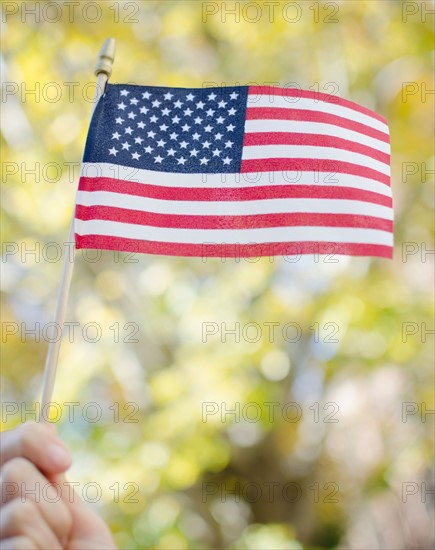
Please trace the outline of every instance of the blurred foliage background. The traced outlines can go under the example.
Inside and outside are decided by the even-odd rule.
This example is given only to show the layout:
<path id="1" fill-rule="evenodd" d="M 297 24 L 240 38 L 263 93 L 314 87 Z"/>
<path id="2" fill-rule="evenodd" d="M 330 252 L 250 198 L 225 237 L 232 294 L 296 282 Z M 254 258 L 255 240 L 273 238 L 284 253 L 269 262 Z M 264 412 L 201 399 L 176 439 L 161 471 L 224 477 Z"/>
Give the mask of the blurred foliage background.
<path id="1" fill-rule="evenodd" d="M 191 549 L 217 548 L 240 549 L 425 549 L 433 546 L 433 490 L 433 415 L 424 413 L 434 408 L 433 334 L 424 334 L 433 328 L 433 255 L 424 253 L 433 247 L 433 168 L 433 58 L 433 2 L 385 1 L 284 2 L 116 1 L 98 2 L 2 2 L 2 150 L 2 430 L 36 417 L 30 412 L 39 398 L 47 344 L 46 326 L 52 319 L 93 95 L 93 70 L 101 44 L 108 35 L 118 39 L 112 82 L 194 87 L 209 83 L 223 84 L 272 83 L 326 91 L 332 82 L 340 95 L 378 111 L 389 120 L 392 145 L 392 180 L 395 214 L 395 253 L 393 261 L 361 258 L 307 256 L 291 262 L 282 258 L 254 260 L 208 260 L 102 253 L 77 254 L 67 317 L 72 335 L 63 341 L 55 393 L 60 434 L 75 455 L 69 478 L 80 483 L 78 490 L 109 522 L 120 548 Z M 301 332 L 282 334 L 285 323 L 298 323 Z M 239 342 L 229 332 L 224 339 L 221 326 L 241 332 Z M 36 328 L 40 341 L 28 331 Z"/>

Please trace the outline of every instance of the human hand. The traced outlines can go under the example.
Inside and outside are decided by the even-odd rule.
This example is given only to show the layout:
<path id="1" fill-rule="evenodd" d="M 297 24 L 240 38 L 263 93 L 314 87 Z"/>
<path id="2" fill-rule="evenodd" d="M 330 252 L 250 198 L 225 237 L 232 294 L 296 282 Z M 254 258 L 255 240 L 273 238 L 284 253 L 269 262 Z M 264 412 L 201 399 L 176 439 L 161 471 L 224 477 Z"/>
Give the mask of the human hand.
<path id="1" fill-rule="evenodd" d="M 65 492 L 66 479 L 64 474 L 71 465 L 71 457 L 68 450 L 59 439 L 54 425 L 30 422 L 0 434 L 1 515 L 0 520 L 0 549 L 5 550 L 111 550 L 116 548 L 109 528 L 99 516 L 90 510 L 71 487 Z M 57 499 L 59 492 L 56 483 L 62 488 L 61 498 Z"/>

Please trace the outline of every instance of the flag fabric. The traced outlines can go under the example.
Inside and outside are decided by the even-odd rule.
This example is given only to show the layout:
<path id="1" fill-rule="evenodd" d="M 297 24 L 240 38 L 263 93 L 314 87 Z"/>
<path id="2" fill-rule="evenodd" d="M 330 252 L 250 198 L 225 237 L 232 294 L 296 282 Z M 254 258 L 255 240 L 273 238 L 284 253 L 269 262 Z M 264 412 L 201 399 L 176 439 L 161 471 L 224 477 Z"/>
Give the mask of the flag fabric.
<path id="1" fill-rule="evenodd" d="M 194 89 L 108 84 L 94 111 L 87 139 L 76 202 L 75 221 L 76 247 L 181 256 L 218 257 L 312 254 L 335 254 L 392 257 L 393 241 L 393 215 L 390 179 L 390 147 L 387 121 L 375 112 L 345 99 L 312 91 L 264 86 L 244 86 Z"/>

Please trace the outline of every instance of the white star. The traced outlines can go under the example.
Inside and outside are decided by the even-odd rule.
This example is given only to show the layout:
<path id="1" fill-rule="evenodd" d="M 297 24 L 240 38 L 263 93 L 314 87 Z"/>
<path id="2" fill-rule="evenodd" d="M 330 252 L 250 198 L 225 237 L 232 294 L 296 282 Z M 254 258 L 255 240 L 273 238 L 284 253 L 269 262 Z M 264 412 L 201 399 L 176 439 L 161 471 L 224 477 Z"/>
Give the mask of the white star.
<path id="1" fill-rule="evenodd" d="M 124 89 L 122 91 L 121 89 L 120 95 L 123 96 L 127 96 L 130 92 Z"/>
<path id="2" fill-rule="evenodd" d="M 160 139 L 161 140 L 157 141 L 157 145 L 161 147 L 165 147 L 163 146 L 167 143 L 164 140 Z"/>
<path id="3" fill-rule="evenodd" d="M 116 139 L 119 140 L 120 134 L 117 132 L 116 132 L 112 134 L 112 139 Z"/>
<path id="4" fill-rule="evenodd" d="M 233 124 L 231 124 L 227 126 L 227 131 L 233 131 L 235 127 Z"/>
<path id="5" fill-rule="evenodd" d="M 134 141 L 135 141 L 135 143 L 141 144 L 144 140 L 140 137 L 136 137 Z"/>
<path id="6" fill-rule="evenodd" d="M 233 142 L 231 141 L 227 141 L 225 144 L 225 148 L 231 148 L 233 144 Z"/>
<path id="7" fill-rule="evenodd" d="M 122 101 L 119 105 L 118 103 L 118 109 L 125 110 L 126 106 Z"/>
<path id="8" fill-rule="evenodd" d="M 109 150 L 110 155 L 117 156 L 115 155 L 119 152 L 113 147 L 110 149 Z"/>
<path id="9" fill-rule="evenodd" d="M 187 116 L 190 116 L 191 115 L 193 111 L 189 108 L 188 108 L 184 110 L 184 114 Z"/>
<path id="10" fill-rule="evenodd" d="M 138 128 L 143 129 L 145 126 L 144 122 L 140 121 L 142 122 L 140 122 L 137 124 Z"/>
<path id="11" fill-rule="evenodd" d="M 215 149 L 213 152 L 213 156 L 219 156 L 221 153 L 222 152 L 218 149 Z"/>
<path id="12" fill-rule="evenodd" d="M 154 123 L 157 122 L 158 118 L 156 115 L 154 115 L 150 117 L 150 121 Z"/>
<path id="13" fill-rule="evenodd" d="M 139 160 L 140 156 L 137 152 L 136 152 L 132 154 L 132 159 L 137 160 Z"/>
<path id="14" fill-rule="evenodd" d="M 155 132 L 151 130 L 152 131 L 148 131 L 147 133 L 148 137 L 154 138 L 156 134 Z"/>
<path id="15" fill-rule="evenodd" d="M 218 104 L 219 107 L 224 108 L 227 104 L 227 102 L 226 102 L 222 100 L 222 102 L 221 100 Z"/>
<path id="16" fill-rule="evenodd" d="M 137 105 L 138 101 L 139 100 L 135 98 L 131 98 L 133 99 L 130 99 L 130 103 L 134 105 Z"/>
<path id="17" fill-rule="evenodd" d="M 228 113 L 229 115 L 233 115 L 236 114 L 237 110 L 236 112 L 236 109 L 232 108 L 230 109 L 229 109 Z"/>
<path id="18" fill-rule="evenodd" d="M 174 132 L 170 134 L 170 139 L 176 140 L 178 138 L 178 134 Z"/>
<path id="19" fill-rule="evenodd" d="M 200 160 L 201 165 L 208 164 L 209 161 L 210 160 L 205 157 L 204 157 L 201 159 Z"/>
<path id="20" fill-rule="evenodd" d="M 180 157 L 182 158 L 178 159 L 178 164 L 180 164 L 184 165 L 186 163 L 186 159 L 184 157 Z"/>
<path id="21" fill-rule="evenodd" d="M 188 142 L 184 141 L 183 140 L 180 144 L 180 148 L 186 148 L 188 144 Z"/>
<path id="22" fill-rule="evenodd" d="M 122 145 L 122 149 L 125 150 L 129 150 L 130 146 L 131 145 L 127 142 L 124 142 Z"/>
<path id="23" fill-rule="evenodd" d="M 182 108 L 180 107 L 184 104 L 179 100 L 175 101 L 173 105 L 175 106 L 174 107 L 178 108 Z"/>
<path id="24" fill-rule="evenodd" d="M 168 91 L 165 95 L 164 93 L 164 97 L 166 100 L 170 100 L 173 96 L 174 95 L 169 92 Z"/>
<path id="25" fill-rule="evenodd" d="M 125 133 L 129 135 L 131 135 L 133 131 L 131 127 L 128 127 L 125 129 Z"/>
<path id="26" fill-rule="evenodd" d="M 193 100 L 195 96 L 191 93 L 189 93 L 186 97 L 187 101 L 193 101 Z"/>
<path id="27" fill-rule="evenodd" d="M 174 123 L 178 123 L 180 120 L 181 119 L 177 116 L 176 116 L 172 118 L 172 122 Z"/>
<path id="28" fill-rule="evenodd" d="M 213 128 L 212 126 L 208 125 L 204 127 L 204 131 L 207 132 L 211 132 Z"/>
<path id="29" fill-rule="evenodd" d="M 194 148 L 190 153 L 191 156 L 195 156 L 196 157 L 199 151 L 198 151 Z"/>
<path id="30" fill-rule="evenodd" d="M 215 139 L 218 140 L 219 140 L 223 137 L 221 133 L 217 133 L 215 136 Z"/>
<path id="31" fill-rule="evenodd" d="M 201 124 L 202 122 L 202 118 L 198 117 L 197 116 L 194 120 L 195 123 L 197 124 Z"/>
<path id="32" fill-rule="evenodd" d="M 200 136 L 200 133 L 199 135 L 196 131 L 192 136 L 193 140 L 199 140 Z"/>
<path id="33" fill-rule="evenodd" d="M 142 98 L 145 99 L 149 99 L 151 95 L 147 90 L 146 92 L 142 93 Z"/>
<path id="34" fill-rule="evenodd" d="M 209 143 L 211 142 L 205 141 L 203 144 L 203 148 L 209 148 L 211 144 Z"/>
<path id="35" fill-rule="evenodd" d="M 159 154 L 156 158 L 155 156 L 154 159 L 155 163 L 160 163 L 164 160 L 163 159 Z"/>
<path id="36" fill-rule="evenodd" d="M 187 132 L 188 130 L 189 132 L 190 126 L 187 124 L 186 124 L 182 126 L 182 130 Z"/>
<path id="37" fill-rule="evenodd" d="M 199 109 L 203 109 L 205 104 L 204 102 L 200 101 L 196 104 L 196 108 Z"/>
<path id="38" fill-rule="evenodd" d="M 145 107 L 141 107 L 140 109 L 140 113 L 145 114 L 149 111 L 149 109 Z"/>
<path id="39" fill-rule="evenodd" d="M 208 99 L 211 100 L 215 100 L 217 96 L 213 91 L 212 93 L 208 95 Z"/>
<path id="40" fill-rule="evenodd" d="M 170 148 L 167 152 L 168 156 L 174 156 L 176 152 L 173 148 Z"/>
<path id="41" fill-rule="evenodd" d="M 168 127 L 166 124 L 162 124 L 161 126 L 160 124 L 160 130 L 165 131 L 169 128 Z"/>
<path id="42" fill-rule="evenodd" d="M 224 165 L 229 165 L 231 161 L 231 160 L 228 156 L 224 159 L 223 160 Z"/>
<path id="43" fill-rule="evenodd" d="M 130 119 L 132 119 L 136 118 L 137 115 L 132 112 L 131 111 L 128 115 L 129 120 Z"/>
<path id="44" fill-rule="evenodd" d="M 144 148 L 144 151 L 147 153 L 152 153 L 150 152 L 154 149 L 150 146 L 146 146 L 148 147 Z"/>
<path id="45" fill-rule="evenodd" d="M 165 116 L 169 115 L 170 111 L 170 109 L 168 109 L 167 107 L 165 108 L 161 111 L 163 116 L 164 114 Z"/>
<path id="46" fill-rule="evenodd" d="M 156 100 L 153 101 L 152 104 L 153 107 L 159 107 L 161 103 L 160 101 L 156 99 Z"/>
<path id="47" fill-rule="evenodd" d="M 238 99 L 236 98 L 240 95 L 238 93 L 234 92 L 233 91 L 230 95 L 230 98 L 233 99 Z"/>
<path id="48" fill-rule="evenodd" d="M 219 116 L 216 120 L 217 123 L 223 123 L 225 119 L 221 116 Z"/>
<path id="49" fill-rule="evenodd" d="M 210 109 L 206 111 L 207 116 L 214 116 L 212 115 L 216 112 L 214 110 Z"/>
<path id="50" fill-rule="evenodd" d="M 124 121 L 125 120 L 120 117 L 117 117 L 115 120 L 116 123 L 118 124 L 122 124 Z"/>

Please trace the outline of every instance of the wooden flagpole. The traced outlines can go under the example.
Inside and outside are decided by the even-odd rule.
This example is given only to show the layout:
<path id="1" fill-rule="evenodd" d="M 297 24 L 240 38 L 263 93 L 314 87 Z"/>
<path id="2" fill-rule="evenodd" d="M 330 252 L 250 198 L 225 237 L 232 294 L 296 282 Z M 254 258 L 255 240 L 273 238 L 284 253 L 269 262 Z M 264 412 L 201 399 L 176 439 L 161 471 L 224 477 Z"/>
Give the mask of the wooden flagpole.
<path id="1" fill-rule="evenodd" d="M 48 421 L 49 417 L 49 405 L 52 398 L 62 337 L 55 341 L 51 339 L 49 345 L 45 366 L 43 382 L 41 406 L 39 417 L 40 421 Z M 98 102 L 105 89 L 108 80 L 111 74 L 115 55 L 115 39 L 109 38 L 105 40 L 101 49 L 95 71 L 97 77 L 96 90 L 93 102 L 92 114 Z M 55 326 L 63 329 L 64 325 L 69 291 L 73 272 L 75 251 L 71 259 L 66 251 L 64 259 L 55 313 Z M 74 243 L 74 211 L 69 230 L 68 243 Z"/>

